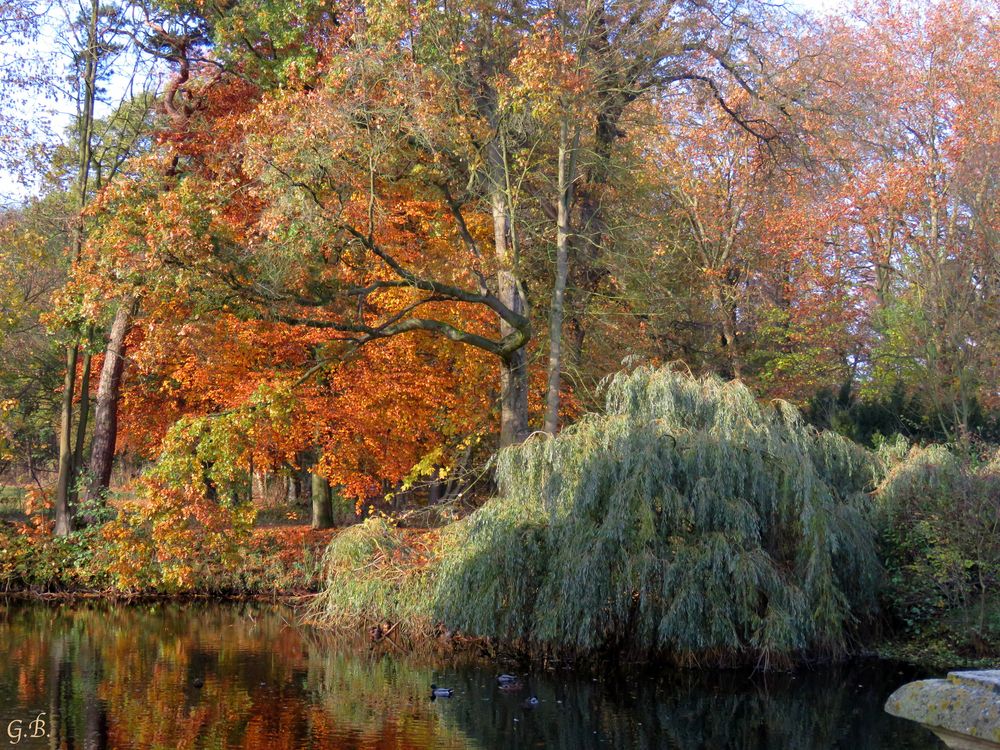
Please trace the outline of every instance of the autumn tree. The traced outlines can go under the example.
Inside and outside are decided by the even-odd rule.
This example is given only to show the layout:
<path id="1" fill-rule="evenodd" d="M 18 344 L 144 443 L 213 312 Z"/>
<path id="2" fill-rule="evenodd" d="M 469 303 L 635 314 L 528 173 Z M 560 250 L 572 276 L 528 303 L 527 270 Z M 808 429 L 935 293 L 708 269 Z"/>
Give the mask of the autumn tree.
<path id="1" fill-rule="evenodd" d="M 223 173 L 254 194 L 223 192 L 214 210 L 230 217 L 241 211 L 249 218 L 235 232 L 221 233 L 193 254 L 183 257 L 171 249 L 173 265 L 196 266 L 246 303 L 241 314 L 332 331 L 356 345 L 417 330 L 429 331 L 484 350 L 497 358 L 501 373 L 501 446 L 527 433 L 527 344 L 531 338 L 532 313 L 524 275 L 548 245 L 548 238 L 531 230 L 539 213 L 564 214 L 555 233 L 557 269 L 550 327 L 549 428 L 558 412 L 562 307 L 574 241 L 581 259 L 605 244 L 605 199 L 598 196 L 607 178 L 612 146 L 622 137 L 621 118 L 645 93 L 680 83 L 703 88 L 717 105 L 739 120 L 715 78 L 732 76 L 755 96 L 766 75 L 749 56 L 755 50 L 735 5 L 719 21 L 706 9 L 691 7 L 681 20 L 665 6 L 642 2 L 628 12 L 598 3 L 541 9 L 538 16 L 471 8 L 425 9 L 414 18 L 386 12 L 336 16 L 324 37 L 300 37 L 285 66 L 269 66 L 257 74 L 260 102 L 240 125 L 241 147 L 229 151 L 232 163 L 197 186 L 200 196 L 212 196 Z M 462 327 L 453 320 L 424 315 L 443 302 L 486 308 L 496 322 L 496 333 Z M 421 257 L 396 241 L 395 233 L 414 246 L 415 239 L 450 243 L 452 260 L 440 266 L 432 253 Z M 245 64 L 230 40 L 218 46 L 223 71 L 206 65 L 202 74 L 207 86 L 227 75 L 226 66 Z M 550 111 L 576 109 L 572 122 L 561 114 L 566 133 L 560 144 L 539 137 Z M 399 304 L 382 317 L 373 316 L 371 300 L 392 293 Z M 438 216 L 434 224 L 417 225 L 406 216 L 423 211 Z M 539 71 L 558 58 L 565 69 L 554 80 Z M 557 200 L 539 199 L 552 172 Z M 548 33 L 547 47 L 532 44 L 531 31 Z M 483 214 L 491 218 L 492 235 L 483 234 Z M 183 180 L 205 179 L 178 169 Z M 276 75 L 287 83 L 270 93 Z M 292 257 L 309 261 L 291 269 Z"/>
<path id="2" fill-rule="evenodd" d="M 114 51 L 114 38 L 117 32 L 116 13 L 93 0 L 88 6 L 79 8 L 79 15 L 74 17 L 72 8 L 66 7 L 71 77 L 77 110 L 74 125 L 75 142 L 73 152 L 76 159 L 74 194 L 77 214 L 72 223 L 69 252 L 70 264 L 76 263 L 80 258 L 85 240 L 84 212 L 94 187 L 91 183 L 95 161 L 95 108 L 98 102 L 99 81 L 107 73 L 106 60 Z M 74 462 L 80 462 L 88 415 L 89 401 L 90 349 L 84 350 L 79 419 L 77 423 L 77 438 L 73 440 L 73 408 L 78 362 L 84 331 L 77 328 L 70 336 L 66 349 L 66 365 L 60 412 L 58 472 L 55 499 L 55 534 L 68 535 L 72 529 L 71 497 L 73 492 Z"/>
<path id="3" fill-rule="evenodd" d="M 856 242 L 873 269 L 875 347 L 872 353 L 874 388 L 885 387 L 900 379 L 918 393 L 947 435 L 968 434 L 980 402 L 995 403 L 992 385 L 997 344 L 993 326 L 983 324 L 996 310 L 996 275 L 1000 262 L 994 229 L 998 187 L 997 156 L 1000 151 L 996 92 L 997 84 L 996 20 L 976 3 L 934 4 L 920 12 L 880 5 L 868 12 L 864 41 L 867 70 L 878 84 L 869 94 L 878 99 L 882 116 L 874 121 L 872 138 L 878 149 L 867 154 L 859 169 Z"/>
<path id="4" fill-rule="evenodd" d="M 687 361 L 693 368 L 741 378 L 769 394 L 804 401 L 819 389 L 858 382 L 874 388 L 903 377 L 943 405 L 954 395 L 960 424 L 985 394 L 980 374 L 990 369 L 990 331 L 961 336 L 993 308 L 992 172 L 971 154 L 993 153 L 988 88 L 993 54 L 971 38 L 990 29 L 972 5 L 956 20 L 927 16 L 925 31 L 883 9 L 861 44 L 852 21 L 811 24 L 757 2 L 609 4 L 590 0 L 528 6 L 467 3 L 407 11 L 392 2 L 359 8 L 308 4 L 283 17 L 280 7 L 153 5 L 139 7 L 150 37 L 140 42 L 174 66 L 149 154 L 132 164 L 128 183 L 108 189 L 94 209 L 97 233 L 80 266 L 81 299 L 141 299 L 149 308 L 145 329 L 120 336 L 147 365 L 125 408 L 133 438 L 141 396 L 159 404 L 147 445 L 161 445 L 173 421 L 262 408 L 258 392 L 295 392 L 297 435 L 245 459 L 261 466 L 295 461 L 300 451 L 326 446 L 318 468 L 358 497 L 378 493 L 378 481 L 398 482 L 422 457 L 453 441 L 425 396 L 470 396 L 460 378 L 444 378 L 412 406 L 431 427 L 395 433 L 421 448 L 383 450 L 386 471 L 363 465 L 378 454 L 379 414 L 398 412 L 377 388 L 392 389 L 389 370 L 413 389 L 437 367 L 470 366 L 482 383 L 499 374 L 500 445 L 515 443 L 529 430 L 529 396 L 545 395 L 544 429 L 557 431 L 568 368 L 574 383 L 596 383 L 630 353 Z M 202 342 L 182 365 L 168 344 L 188 335 Z M 919 62 L 931 50 L 952 50 L 928 79 Z M 544 388 L 529 377 L 547 354 Z M 242 383 L 236 373 L 252 361 L 255 375 Z M 227 337 L 264 350 L 249 356 Z M 297 342 L 294 351 L 274 348 L 279 339 Z M 166 383 L 178 399 L 157 401 Z M 457 422 L 474 424 L 471 405 Z M 371 388 L 349 381 L 364 372 Z M 973 73 L 950 75 L 964 61 Z M 935 377 L 918 377 L 928 361 Z"/>
<path id="5" fill-rule="evenodd" d="M 638 196 L 658 189 L 635 179 L 636 170 L 649 182 L 663 184 L 658 157 L 666 153 L 648 136 L 661 131 L 660 122 L 683 119 L 685 113 L 726 132 L 735 148 L 762 153 L 754 162 L 762 173 L 780 150 L 796 139 L 802 101 L 799 87 L 790 88 L 785 80 L 802 52 L 795 40 L 793 19 L 758 3 L 680 4 L 636 3 L 625 6 L 590 2 L 553 5 L 554 46 L 534 54 L 555 74 L 536 77 L 535 85 L 546 93 L 534 107 L 560 113 L 549 125 L 550 132 L 560 133 L 559 144 L 551 146 L 554 200 L 543 204 L 543 209 L 555 225 L 555 271 L 549 329 L 549 382 L 545 428 L 552 433 L 557 426 L 560 374 L 563 364 L 562 330 L 567 304 L 571 335 L 568 360 L 579 370 L 587 327 L 594 323 L 586 310 L 595 297 L 620 296 L 613 270 L 623 256 L 635 258 L 630 248 L 665 244 L 645 234 L 645 227 L 664 225 L 648 213 L 669 214 L 667 232 L 684 219 L 673 213 L 678 201 L 642 206 Z M 736 351 L 732 306 L 718 283 L 713 285 L 716 312 L 731 353 Z M 703 165 L 679 138 L 679 148 L 666 156 L 696 180 Z M 738 355 L 729 364 L 740 374 Z M 732 272 L 739 265 L 720 260 Z M 737 206 L 733 229 L 741 223 Z M 537 38 L 525 47 L 540 47 Z M 751 195 L 756 186 L 741 187 Z"/>
<path id="6" fill-rule="evenodd" d="M 31 483 L 42 486 L 42 471 L 54 457 L 52 420 L 58 412 L 59 344 L 49 336 L 43 318 L 53 308 L 55 296 L 65 282 L 66 274 L 63 253 L 66 239 L 60 219 L 66 211 L 65 196 L 56 194 L 15 209 L 5 210 L 0 218 L 0 349 L 4 365 L 0 372 L 0 466 L 24 472 Z"/>
<path id="7" fill-rule="evenodd" d="M 995 338 L 982 324 L 995 308 L 996 244 L 984 219 L 994 207 L 996 131 L 994 121 L 995 49 L 983 41 L 995 33 L 990 18 L 978 4 L 920 6 L 875 4 L 810 30 L 818 54 L 803 66 L 811 75 L 806 142 L 809 157 L 769 202 L 763 248 L 770 258 L 791 260 L 783 305 L 772 307 L 762 382 L 770 391 L 802 400 L 823 387 L 840 388 L 889 404 L 900 394 L 916 406 L 916 415 L 897 415 L 897 429 L 952 436 L 968 433 L 985 406 L 996 402 L 987 385 L 994 365 Z"/>

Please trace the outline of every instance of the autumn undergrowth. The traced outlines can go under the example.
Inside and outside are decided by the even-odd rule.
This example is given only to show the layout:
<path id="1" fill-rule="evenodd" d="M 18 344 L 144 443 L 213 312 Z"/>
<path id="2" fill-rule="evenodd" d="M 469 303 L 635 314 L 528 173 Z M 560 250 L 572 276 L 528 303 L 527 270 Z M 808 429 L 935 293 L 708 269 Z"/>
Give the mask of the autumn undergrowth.
<path id="1" fill-rule="evenodd" d="M 894 637 L 882 647 L 888 655 L 924 663 L 973 664 L 1000 654 L 1000 452 L 970 446 L 952 447 L 935 445 L 912 448 L 903 460 L 892 467 L 877 493 L 879 546 L 886 573 L 883 604 Z"/>
<path id="2" fill-rule="evenodd" d="M 0 525 L 0 594 L 71 595 L 96 595 L 120 598 L 160 596 L 281 597 L 313 593 L 320 585 L 320 564 L 324 549 L 335 531 L 315 532 L 306 527 L 254 529 L 234 541 L 226 550 L 199 548 L 188 550 L 181 559 L 171 556 L 158 557 L 141 536 L 116 537 L 118 526 L 106 524 L 78 530 L 66 537 L 55 537 L 46 529 L 23 524 Z"/>
<path id="3" fill-rule="evenodd" d="M 872 453 L 839 436 L 811 429 L 790 404 L 760 404 L 743 385 L 712 378 L 696 379 L 669 369 L 641 369 L 614 377 L 607 385 L 604 411 L 586 416 L 554 438 L 538 435 L 496 457 L 498 496 L 467 518 L 451 526 L 423 553 L 426 563 L 412 575 L 406 562 L 418 551 L 396 528 L 371 522 L 335 539 L 325 554 L 326 584 L 313 612 L 314 619 L 336 624 L 384 621 L 421 629 L 437 627 L 517 645 L 527 650 L 590 655 L 605 653 L 666 657 L 685 664 L 785 664 L 808 655 L 838 656 L 850 653 L 862 628 L 876 616 L 879 572 L 869 493 L 878 477 L 878 460 Z"/>

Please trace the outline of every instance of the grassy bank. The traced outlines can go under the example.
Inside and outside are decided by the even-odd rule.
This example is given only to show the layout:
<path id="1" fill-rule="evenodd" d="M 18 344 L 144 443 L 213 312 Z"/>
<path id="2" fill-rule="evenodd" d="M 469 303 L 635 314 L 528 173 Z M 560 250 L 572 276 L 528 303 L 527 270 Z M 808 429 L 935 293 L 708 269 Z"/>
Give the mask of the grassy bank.
<path id="1" fill-rule="evenodd" d="M 519 658 L 593 665 L 612 659 L 648 660 L 657 657 L 692 664 L 734 664 L 741 661 L 730 656 L 725 659 L 686 660 L 667 653 L 641 655 L 608 649 L 592 653 L 531 642 L 523 638 L 507 639 L 497 633 L 503 622 L 525 621 L 524 613 L 498 605 L 494 619 L 464 631 L 445 619 L 438 598 L 446 565 L 455 565 L 447 559 L 457 553 L 450 547 L 467 539 L 467 526 L 478 521 L 475 517 L 442 530 L 401 530 L 380 518 L 344 530 L 331 544 L 324 561 L 324 586 L 305 611 L 308 622 L 351 632 L 365 632 L 377 640 L 387 632 L 413 645 L 429 641 L 465 644 L 471 642 L 493 653 Z M 983 638 L 978 627 L 980 603 L 929 617 L 918 626 L 902 624 L 893 616 L 890 587 L 880 590 L 880 615 L 864 638 L 856 638 L 837 654 L 800 652 L 781 664 L 833 657 L 847 658 L 873 655 L 938 671 L 959 668 L 994 668 L 1000 655 L 1000 644 L 994 634 Z M 482 582 L 488 587 L 507 592 L 504 576 L 512 574 L 509 570 Z M 987 622 L 1000 622 L 1000 608 L 989 604 Z M 511 517 L 519 513 L 508 507 Z"/>

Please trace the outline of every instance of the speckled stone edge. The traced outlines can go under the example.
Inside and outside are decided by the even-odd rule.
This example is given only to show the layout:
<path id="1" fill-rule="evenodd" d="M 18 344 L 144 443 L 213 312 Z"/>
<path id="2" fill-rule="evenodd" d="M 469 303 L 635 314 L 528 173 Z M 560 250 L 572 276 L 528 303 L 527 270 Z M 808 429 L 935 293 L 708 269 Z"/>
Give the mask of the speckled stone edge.
<path id="1" fill-rule="evenodd" d="M 918 722 L 932 729 L 940 728 L 956 735 L 971 737 L 986 743 L 983 747 L 1000 747 L 1000 670 L 951 672 L 946 679 L 922 680 L 905 685 L 894 692 L 887 701 L 885 710 L 892 715 Z"/>

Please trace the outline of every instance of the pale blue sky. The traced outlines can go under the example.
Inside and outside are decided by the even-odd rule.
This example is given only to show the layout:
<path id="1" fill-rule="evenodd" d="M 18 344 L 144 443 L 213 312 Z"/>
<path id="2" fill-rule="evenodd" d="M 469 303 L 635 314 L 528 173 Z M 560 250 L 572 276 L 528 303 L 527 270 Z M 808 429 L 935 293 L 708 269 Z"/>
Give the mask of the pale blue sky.
<path id="1" fill-rule="evenodd" d="M 64 30 L 67 22 L 66 14 L 57 4 L 49 5 L 48 22 L 43 24 L 36 39 L 12 44 L 8 42 L 0 43 L 0 70 L 20 60 L 38 60 L 36 64 L 51 77 L 52 81 L 45 91 L 40 89 L 28 94 L 23 102 L 18 102 L 13 109 L 16 119 L 30 121 L 36 130 L 44 128 L 48 135 L 41 134 L 39 139 L 51 143 L 64 133 L 73 119 L 76 105 L 71 88 L 67 86 L 67 75 L 71 58 L 70 43 Z M 140 92 L 145 80 L 149 80 L 149 71 L 142 71 L 136 78 L 136 82 L 130 85 L 131 74 L 123 73 L 105 84 L 106 92 L 95 108 L 97 117 L 105 116 L 124 100 Z M 38 187 L 21 185 L 13 174 L 0 167 L 0 205 L 5 205 L 22 200 Z M 134 59 L 119 61 L 121 68 L 131 72 L 135 63 Z"/>

